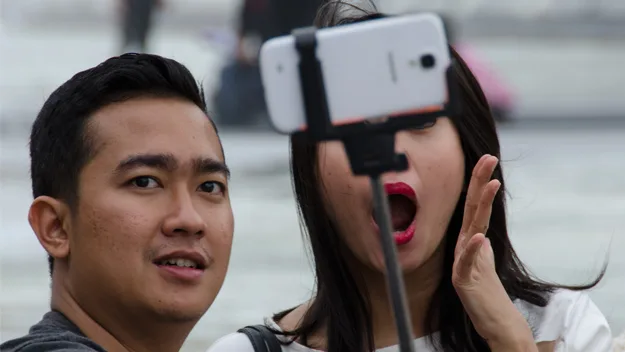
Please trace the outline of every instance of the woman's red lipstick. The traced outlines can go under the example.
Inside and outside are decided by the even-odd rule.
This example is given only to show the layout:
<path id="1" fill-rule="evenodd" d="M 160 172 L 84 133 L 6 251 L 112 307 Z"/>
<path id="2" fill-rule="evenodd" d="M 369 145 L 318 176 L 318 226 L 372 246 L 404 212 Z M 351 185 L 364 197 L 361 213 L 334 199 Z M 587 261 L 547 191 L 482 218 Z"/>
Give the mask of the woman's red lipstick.
<path id="1" fill-rule="evenodd" d="M 405 183 L 401 182 L 395 183 L 388 183 L 384 184 L 385 192 L 389 195 L 397 194 L 405 196 L 414 201 L 416 201 L 416 194 L 412 187 Z"/>
<path id="2" fill-rule="evenodd" d="M 388 183 L 384 184 L 385 192 L 389 195 L 400 195 L 404 196 L 408 198 L 414 202 L 416 207 L 416 193 L 412 187 L 407 184 L 403 182 L 398 182 L 394 183 Z M 416 223 L 414 219 L 404 231 L 395 231 L 393 234 L 395 241 L 396 245 L 402 245 L 408 243 L 414 236 L 416 227 Z M 375 228 L 379 231 L 377 224 L 374 220 Z"/>

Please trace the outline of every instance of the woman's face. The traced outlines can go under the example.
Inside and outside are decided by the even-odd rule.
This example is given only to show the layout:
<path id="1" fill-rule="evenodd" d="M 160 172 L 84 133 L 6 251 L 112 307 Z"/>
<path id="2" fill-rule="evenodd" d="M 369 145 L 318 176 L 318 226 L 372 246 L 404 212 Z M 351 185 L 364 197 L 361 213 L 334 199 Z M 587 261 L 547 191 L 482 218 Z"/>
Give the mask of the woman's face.
<path id="1" fill-rule="evenodd" d="M 448 118 L 439 118 L 434 126 L 421 130 L 399 132 L 396 136 L 396 152 L 406 154 L 408 161 L 408 169 L 402 172 L 384 174 L 382 179 L 388 194 L 397 193 L 389 197 L 394 226 L 394 235 L 397 246 L 399 262 L 404 272 L 410 272 L 418 268 L 431 257 L 441 243 L 463 188 L 464 172 L 464 157 L 457 131 Z M 324 200 L 330 216 L 336 225 L 344 242 L 353 253 L 364 265 L 379 271 L 384 271 L 384 259 L 377 226 L 373 218 L 373 205 L 371 187 L 368 177 L 353 176 L 342 142 L 328 142 L 320 145 L 318 160 L 321 180 L 325 189 Z"/>

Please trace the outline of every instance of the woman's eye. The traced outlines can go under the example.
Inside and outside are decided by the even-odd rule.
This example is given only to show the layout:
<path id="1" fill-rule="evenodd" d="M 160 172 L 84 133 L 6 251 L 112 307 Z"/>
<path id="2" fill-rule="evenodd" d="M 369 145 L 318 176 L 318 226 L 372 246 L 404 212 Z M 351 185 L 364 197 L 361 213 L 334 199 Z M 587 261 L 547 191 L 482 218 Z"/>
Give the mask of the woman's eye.
<path id="1" fill-rule="evenodd" d="M 420 125 L 415 126 L 409 129 L 411 131 L 420 131 L 428 129 L 434 126 L 436 122 L 434 121 L 432 122 L 427 122 Z"/>
<path id="2" fill-rule="evenodd" d="M 146 176 L 141 176 L 133 179 L 131 182 L 132 185 L 138 188 L 154 188 L 159 187 L 159 184 L 157 180 L 152 177 Z"/>
<path id="3" fill-rule="evenodd" d="M 200 185 L 199 188 L 202 192 L 213 193 L 218 193 L 223 192 L 225 191 L 225 187 L 220 183 L 219 182 L 209 181 L 210 182 L 205 182 Z"/>

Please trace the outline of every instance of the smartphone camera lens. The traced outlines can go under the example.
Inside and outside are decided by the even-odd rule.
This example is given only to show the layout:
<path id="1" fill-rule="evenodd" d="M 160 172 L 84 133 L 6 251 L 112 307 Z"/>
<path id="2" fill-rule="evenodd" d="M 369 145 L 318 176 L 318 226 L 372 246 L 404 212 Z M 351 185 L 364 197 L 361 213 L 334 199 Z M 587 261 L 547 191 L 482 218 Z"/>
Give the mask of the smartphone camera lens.
<path id="1" fill-rule="evenodd" d="M 434 67 L 436 62 L 434 61 L 436 61 L 434 56 L 430 54 L 426 54 L 421 57 L 421 64 L 423 68 L 428 69 Z"/>

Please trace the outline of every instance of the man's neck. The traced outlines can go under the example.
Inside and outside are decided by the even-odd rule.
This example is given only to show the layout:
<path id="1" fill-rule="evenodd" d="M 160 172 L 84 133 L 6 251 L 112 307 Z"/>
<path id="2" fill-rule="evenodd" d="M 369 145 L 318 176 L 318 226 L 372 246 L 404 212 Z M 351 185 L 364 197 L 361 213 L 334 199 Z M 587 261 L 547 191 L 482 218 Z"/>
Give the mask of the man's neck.
<path id="1" fill-rule="evenodd" d="M 52 283 L 52 289 L 51 308 L 61 313 L 81 330 L 84 335 L 110 352 L 151 352 L 155 351 L 178 352 L 193 326 L 168 324 L 164 326 L 155 326 L 154 319 L 148 319 L 141 321 L 137 317 L 121 316 L 115 313 L 116 309 L 104 302 L 95 319 L 93 314 L 89 314 L 76 300 L 62 282 L 62 278 L 53 278 Z"/>
<path id="2" fill-rule="evenodd" d="M 413 337 L 418 338 L 426 335 L 426 318 L 430 308 L 433 296 L 441 281 L 443 252 L 437 251 L 422 267 L 415 271 L 404 275 L 404 282 L 406 289 L 406 297 L 409 308 L 409 314 L 413 327 Z M 394 321 L 394 316 L 386 283 L 386 276 L 380 273 L 368 272 L 365 277 L 368 294 L 370 299 L 374 341 L 377 349 L 398 344 L 397 330 Z"/>

